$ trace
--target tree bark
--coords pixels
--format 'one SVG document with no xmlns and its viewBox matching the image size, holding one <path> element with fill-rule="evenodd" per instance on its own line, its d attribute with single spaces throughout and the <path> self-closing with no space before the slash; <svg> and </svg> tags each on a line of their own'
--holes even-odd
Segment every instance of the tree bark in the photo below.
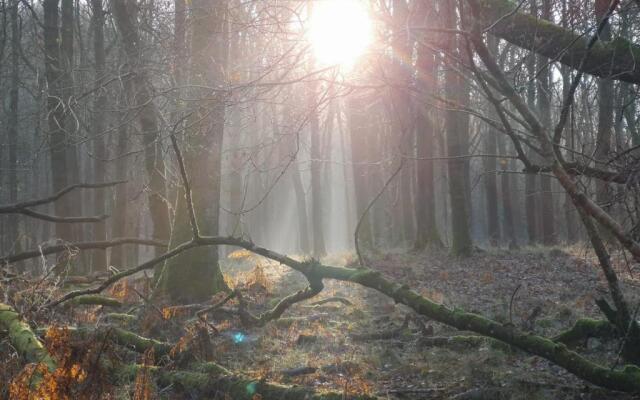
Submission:
<svg viewBox="0 0 640 400">
<path fill-rule="evenodd" d="M 391 137 L 392 152 L 400 156 L 413 155 L 415 138 L 411 99 L 408 90 L 411 85 L 412 55 L 413 50 L 407 27 L 409 23 L 409 8 L 406 0 L 393 0 L 392 29 L 391 43 L 393 52 L 391 68 L 394 82 L 390 89 L 389 119 L 392 125 Z M 414 224 L 415 218 L 411 201 L 411 184 L 413 168 L 411 168 L 412 161 L 406 162 L 400 174 L 399 179 L 393 183 L 398 197 L 397 204 L 393 209 L 394 225 L 400 226 L 397 230 L 397 244 L 403 246 L 411 243 L 415 236 L 415 229 Z M 396 169 L 392 165 L 391 170 Z"/>
<path fill-rule="evenodd" d="M 578 235 L 576 215 L 575 216 L 576 210 L 569 195 L 565 193 L 564 198 L 564 206 L 567 235 L 566 239 L 569 244 L 575 243 L 578 239 Z M 563 99 L 567 97 L 571 83 L 571 78 L 570 69 L 564 65 L 561 69 L 562 81 L 562 97 Z M 567 145 L 571 148 L 575 148 L 574 116 L 573 107 L 571 108 L 569 117 L 568 136 Z M 570 161 L 574 158 L 572 154 L 567 154 L 568 158 L 567 160 Z"/>
<path fill-rule="evenodd" d="M 458 256 L 470 256 L 472 249 L 469 222 L 469 215 L 466 184 L 467 180 L 465 172 L 467 161 L 457 156 L 465 156 L 468 151 L 468 114 L 459 112 L 454 109 L 448 109 L 445 113 L 445 123 L 448 163 L 449 191 L 451 206 L 452 228 L 452 244 L 451 253 Z M 460 107 L 465 107 L 464 101 L 468 98 L 468 93 L 464 93 L 467 86 L 463 84 L 462 79 L 453 68 L 447 68 L 445 72 L 445 90 L 447 94 L 447 99 Z M 457 29 L 455 3 L 447 3 L 445 10 L 446 14 L 445 18 L 448 29 Z M 448 51 L 452 54 L 458 53 L 458 41 L 455 35 L 449 35 L 447 45 Z"/>
<path fill-rule="evenodd" d="M 597 81 L 598 113 L 597 135 L 594 154 L 594 159 L 606 164 L 611 151 L 613 127 L 614 105 L 614 89 L 613 80 L 605 77 L 603 77 Z M 606 182 L 596 180 L 596 201 L 603 209 L 608 211 L 612 209 L 611 201 L 612 199 L 611 186 Z M 600 34 L 600 40 L 608 42 L 611 38 L 611 28 L 608 22 Z"/>
<path fill-rule="evenodd" d="M 10 70 L 9 105 L 7 120 L 8 154 L 8 175 L 9 203 L 17 203 L 18 199 L 17 159 L 18 137 L 18 113 L 19 91 L 20 78 L 19 69 L 19 57 L 21 34 L 20 35 L 18 13 L 19 5 L 19 1 L 14 0 L 9 3 L 10 9 L 11 49 Z M 7 231 L 9 246 L 16 248 L 19 252 L 19 231 L 18 226 L 19 220 L 17 215 L 13 214 L 8 216 L 7 221 L 8 227 Z"/>
<path fill-rule="evenodd" d="M 436 223 L 436 205 L 435 198 L 436 192 L 434 182 L 434 161 L 429 159 L 434 157 L 436 123 L 432 120 L 433 116 L 429 114 L 429 109 L 418 102 L 417 106 L 416 129 L 417 155 L 418 159 L 416 163 L 417 181 L 415 196 L 416 233 L 415 248 L 422 249 L 429 245 L 442 246 Z M 419 44 L 417 59 L 417 85 L 425 93 L 436 93 L 436 59 L 435 55 L 425 44 Z"/>
<path fill-rule="evenodd" d="M 553 196 L 551 177 L 545 174 L 540 176 L 540 207 L 542 241 L 543 245 L 552 245 L 556 243 L 555 225 L 555 218 Z M 551 65 L 549 60 L 538 56 L 538 69 L 537 73 L 538 79 L 538 108 L 542 122 L 550 132 L 552 128 L 552 118 L 551 101 L 552 97 L 551 80 Z M 550 21 L 552 17 L 551 12 L 551 0 L 543 0 L 541 10 L 541 18 L 546 21 Z"/>
<path fill-rule="evenodd" d="M 93 143 L 95 155 L 94 160 L 94 177 L 97 182 L 104 182 L 106 178 L 105 167 L 105 161 L 107 157 L 104 137 L 105 131 L 105 113 L 107 102 L 107 97 L 104 90 L 98 90 L 97 94 L 94 100 L 93 121 L 94 141 Z M 104 28 L 105 20 L 104 12 L 102 4 L 102 0 L 91 0 L 91 5 L 93 16 L 92 22 L 93 34 L 95 81 L 95 86 L 100 86 L 104 83 L 106 70 L 105 61 Z M 107 264 L 107 252 L 98 250 L 94 252 L 92 267 L 93 271 L 101 271 L 106 270 Z M 105 190 L 101 189 L 95 190 L 94 205 L 94 213 L 97 215 L 105 215 Z M 94 224 L 94 240 L 99 241 L 106 240 L 106 223 L 105 221 Z"/>
<path fill-rule="evenodd" d="M 353 168 L 354 184 L 354 192 L 356 205 L 355 210 L 357 219 L 364 218 L 361 225 L 358 241 L 361 243 L 363 248 L 370 248 L 373 244 L 373 227 L 371 214 L 364 215 L 366 209 L 372 195 L 371 188 L 375 182 L 372 178 L 372 166 L 368 164 L 371 160 L 368 157 L 369 147 L 373 146 L 371 137 L 376 134 L 372 125 L 367 123 L 367 109 L 369 105 L 367 101 L 368 98 L 359 93 L 355 93 L 347 98 L 347 105 L 348 119 L 351 142 L 351 160 Z"/>
<path fill-rule="evenodd" d="M 537 215 L 538 204 L 536 192 L 536 176 L 528 173 L 525 177 L 525 207 L 527 227 L 528 241 L 529 245 L 533 245 L 537 243 L 539 239 L 537 225 L 538 220 Z M 536 88 L 535 82 L 536 66 L 536 58 L 534 54 L 528 54 L 526 65 L 528 75 L 527 90 L 526 89 L 527 103 L 530 108 L 535 108 Z M 537 10 L 535 6 L 535 2 L 532 2 L 532 14 L 536 14 Z M 532 158 L 533 152 L 529 149 L 527 157 Z"/>
<path fill-rule="evenodd" d="M 479 10 L 477 17 L 480 24 L 490 28 L 489 32 L 517 46 L 534 52 L 540 55 L 560 62 L 576 70 L 579 68 L 587 47 L 589 36 L 563 28 L 547 21 L 540 20 L 535 17 L 516 10 L 517 2 L 510 0 L 466 0 Z M 640 67 L 636 60 L 640 59 L 640 46 L 618 36 L 614 41 L 597 42 L 589 52 L 589 56 L 583 68 L 583 72 L 600 77 L 606 77 L 636 84 L 640 83 Z M 536 36 L 539 40 L 530 40 Z"/>
<path fill-rule="evenodd" d="M 111 231 L 112 237 L 125 237 L 127 233 L 126 231 L 127 225 L 127 184 L 121 184 L 115 188 Z M 116 152 L 117 158 L 115 166 L 115 176 L 119 179 L 126 180 L 128 163 L 127 158 L 123 156 L 127 151 L 129 141 L 128 138 L 128 129 L 126 123 L 127 114 L 125 111 L 118 120 Z M 110 264 L 120 269 L 126 265 L 125 247 L 120 246 L 111 249 L 110 254 Z"/>
<path fill-rule="evenodd" d="M 128 0 L 115 0 L 111 2 L 114 18 L 126 52 L 128 61 L 128 68 L 133 74 L 131 81 L 131 103 L 137 107 L 138 121 L 142 136 L 142 144 L 144 148 L 144 162 L 148 180 L 148 192 L 147 197 L 150 214 L 153 224 L 153 238 L 167 242 L 169 238 L 169 221 L 168 208 L 165 201 L 166 193 L 164 178 L 164 163 L 159 150 L 161 144 L 157 141 L 160 137 L 160 130 L 158 122 L 158 111 L 155 106 L 149 81 L 144 67 L 140 48 L 142 44 L 135 23 L 136 10 L 126 2 Z"/>
<path fill-rule="evenodd" d="M 59 23 L 59 0 L 44 0 L 43 5 L 45 68 L 45 72 L 48 89 L 47 104 L 47 117 L 53 191 L 57 192 L 68 186 L 68 169 L 66 153 L 66 142 L 64 106 L 59 102 L 62 97 L 61 86 L 60 38 Z M 73 240 L 71 224 L 56 224 L 56 237 L 69 242 Z M 69 215 L 70 207 L 69 202 L 65 200 L 55 202 L 55 214 L 62 216 Z"/>
<path fill-rule="evenodd" d="M 73 74 L 75 65 L 74 50 L 74 0 L 61 0 L 60 48 L 61 60 L 61 75 L 60 80 L 61 106 L 63 110 L 65 143 L 64 150 L 67 162 L 67 180 L 70 185 L 80 183 L 81 179 L 80 174 L 81 168 L 74 136 L 77 135 L 79 125 L 71 110 L 75 105 L 73 100 L 74 92 L 74 81 Z M 74 193 L 66 199 L 72 212 L 79 215 L 83 212 L 83 201 L 80 193 Z M 84 231 L 82 223 L 70 226 L 74 240 L 81 240 L 84 236 Z"/>
<path fill-rule="evenodd" d="M 323 192 L 321 186 L 321 180 L 323 164 L 322 160 L 321 142 L 318 111 L 319 106 L 318 101 L 318 85 L 316 81 L 307 82 L 307 101 L 309 117 L 309 128 L 311 146 L 310 151 L 311 160 L 310 164 L 311 182 L 311 224 L 313 236 L 313 256 L 317 258 L 324 256 L 326 252 L 323 228 L 324 216 Z"/>
<path fill-rule="evenodd" d="M 191 46 L 192 68 L 190 72 L 192 83 L 198 87 L 192 90 L 191 96 L 197 100 L 193 105 L 193 113 L 184 132 L 184 142 L 186 146 L 184 156 L 191 186 L 198 189 L 193 194 L 193 207 L 199 222 L 200 232 L 207 235 L 218 235 L 221 186 L 222 149 L 225 119 L 225 93 L 208 89 L 224 84 L 229 44 L 227 1 L 211 2 L 204 0 L 195 0 L 193 4 L 193 11 L 202 14 L 194 18 Z M 167 262 L 162 272 L 159 288 L 174 302 L 189 303 L 206 301 L 214 294 L 222 290 L 227 290 L 218 262 L 218 249 L 214 247 L 203 247 L 189 250 Z M 171 249 L 193 237 L 184 190 L 182 187 L 178 200 L 171 239 Z"/>
</svg>

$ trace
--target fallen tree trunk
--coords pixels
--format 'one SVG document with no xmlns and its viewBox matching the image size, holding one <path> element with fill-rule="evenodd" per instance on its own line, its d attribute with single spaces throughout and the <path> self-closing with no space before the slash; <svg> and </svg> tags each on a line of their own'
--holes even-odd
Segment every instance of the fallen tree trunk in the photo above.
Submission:
<svg viewBox="0 0 640 400">
<path fill-rule="evenodd" d="M 8 331 L 9 339 L 12 345 L 23 359 L 29 363 L 44 365 L 49 372 L 56 371 L 57 365 L 55 361 L 49 354 L 27 323 L 22 320 L 17 312 L 10 306 L 0 302 L 0 330 L 4 330 Z M 36 369 L 31 380 L 31 388 L 36 386 L 42 381 L 42 372 Z"/>
<path fill-rule="evenodd" d="M 172 344 L 141 336 L 134 332 L 113 326 L 105 326 L 96 330 L 92 328 L 84 327 L 66 327 L 72 335 L 84 338 L 94 337 L 103 340 L 110 340 L 119 345 L 139 353 L 143 353 L 153 347 L 154 356 L 163 356 L 169 354 L 173 346 Z"/>
<path fill-rule="evenodd" d="M 333 392 L 319 393 L 305 387 L 281 385 L 234 375 L 219 365 L 212 363 L 207 363 L 199 366 L 197 371 L 183 370 L 170 371 L 161 368 L 136 365 L 125 366 L 120 372 L 120 378 L 127 381 L 133 381 L 141 369 L 147 369 L 161 386 L 173 386 L 182 390 L 197 391 L 200 396 L 211 395 L 222 392 L 235 400 L 252 400 L 258 398 L 265 400 L 343 400 L 347 399 L 354 400 L 362 400 L 375 399 L 375 397 L 365 395 L 351 396 L 346 394 Z"/>
</svg>

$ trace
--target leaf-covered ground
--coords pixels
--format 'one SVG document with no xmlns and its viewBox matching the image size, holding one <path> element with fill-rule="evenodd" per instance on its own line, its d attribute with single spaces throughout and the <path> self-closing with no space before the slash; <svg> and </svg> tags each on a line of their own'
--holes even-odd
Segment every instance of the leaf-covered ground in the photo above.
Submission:
<svg viewBox="0 0 640 400">
<path fill-rule="evenodd" d="M 300 304 L 291 309 L 285 318 L 262 329 L 246 333 L 247 340 L 237 344 L 223 336 L 231 351 L 221 354 L 221 362 L 237 370 L 249 370 L 258 376 L 336 390 L 364 391 L 393 398 L 464 398 L 581 399 L 626 398 L 622 395 L 592 387 L 544 360 L 489 341 L 432 345 L 424 337 L 471 335 L 425 319 L 415 322 L 411 310 L 374 291 L 348 283 L 329 282 L 322 295 L 308 303 L 335 296 L 346 298 L 352 305 L 335 302 L 314 306 Z M 389 277 L 407 284 L 420 293 L 451 307 L 458 307 L 550 337 L 570 328 L 577 319 L 583 317 L 601 318 L 593 300 L 606 293 L 605 282 L 593 259 L 580 247 L 567 248 L 531 248 L 515 251 L 477 252 L 471 259 L 457 260 L 440 251 L 413 253 L 399 252 L 379 255 L 371 260 L 372 266 Z M 282 267 L 266 265 L 268 288 L 275 299 L 303 285 L 303 280 Z M 591 339 L 578 351 L 605 365 L 615 365 L 619 343 Z M 616 260 L 631 305 L 637 304 L 637 283 L 632 270 L 624 260 Z M 286 375 L 303 367 L 317 368 L 316 373 L 295 377 Z M 347 258 L 329 257 L 326 261 L 335 264 L 349 263 Z M 334 365 L 346 365 L 343 371 L 336 372 Z M 411 318 L 406 329 L 401 329 L 407 316 Z"/>
<path fill-rule="evenodd" d="M 149 337 L 177 344 L 169 357 L 149 357 L 121 349 L 89 335 L 68 344 L 53 341 L 53 349 L 64 349 L 69 365 L 82 373 L 84 395 L 97 395 L 96 386 L 109 398 L 200 398 L 198 392 L 170 387 L 153 387 L 144 376 L 137 376 L 135 383 L 125 385 L 103 375 L 107 373 L 89 354 L 98 355 L 117 367 L 133 363 L 155 363 L 163 368 L 174 369 L 193 361 L 214 361 L 231 370 L 258 379 L 304 385 L 318 390 L 373 394 L 382 398 L 437 399 L 455 398 L 460 399 L 624 399 L 633 397 L 590 386 L 542 359 L 489 340 L 474 338 L 470 332 L 461 332 L 417 316 L 409 309 L 376 292 L 353 284 L 329 281 L 320 296 L 290 308 L 281 319 L 261 328 L 245 330 L 237 319 L 222 312 L 209 315 L 205 323 L 193 316 L 200 307 L 166 307 L 157 299 L 150 298 L 151 280 L 139 275 L 135 280 L 122 283 L 111 289 L 109 294 L 126 302 L 126 309 L 115 311 L 96 306 L 68 306 L 53 313 L 29 313 L 33 305 L 65 289 L 49 286 L 43 281 L 35 292 L 31 282 L 15 282 L 2 288 L 2 296 L 23 312 L 24 317 L 36 327 L 78 325 L 94 328 L 117 325 Z M 603 277 L 593 261 L 581 247 L 567 248 L 530 248 L 513 251 L 478 251 L 472 258 L 461 260 L 451 258 L 444 251 L 432 250 L 418 253 L 394 252 L 369 257 L 372 268 L 445 305 L 479 313 L 498 321 L 551 337 L 570 327 L 580 317 L 601 318 L 593 300 L 606 293 Z M 236 252 L 224 262 L 224 272 L 230 284 L 243 290 L 252 312 L 257 313 L 273 307 L 280 298 L 304 287 L 305 281 L 298 273 L 242 252 Z M 617 363 L 619 342 L 590 339 L 577 350 L 599 363 L 612 366 Z M 0 331 L 0 381 L 8 382 L 20 374 L 22 363 Z M 632 265 L 622 258 L 614 260 L 632 308 L 638 304 L 638 285 Z M 336 266 L 353 263 L 353 255 L 334 255 L 323 261 Z M 450 336 L 466 338 L 447 341 L 441 340 Z M 136 318 L 121 318 L 124 311 Z M 0 394 L 6 396 L 9 388 L 5 385 Z M 324 299 L 333 300 L 322 304 L 313 304 Z M 224 306 L 231 309 L 236 305 L 232 302 Z"/>
</svg>

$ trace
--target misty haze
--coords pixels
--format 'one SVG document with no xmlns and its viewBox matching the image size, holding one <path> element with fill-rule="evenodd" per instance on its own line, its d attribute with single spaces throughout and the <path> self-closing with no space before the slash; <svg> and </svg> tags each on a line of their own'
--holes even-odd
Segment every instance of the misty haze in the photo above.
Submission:
<svg viewBox="0 0 640 400">
<path fill-rule="evenodd" d="M 640 395 L 640 115 L 640 0 L 0 0 L 0 399 L 200 399 L 293 400 L 316 399 L 633 399 Z"/>
</svg>

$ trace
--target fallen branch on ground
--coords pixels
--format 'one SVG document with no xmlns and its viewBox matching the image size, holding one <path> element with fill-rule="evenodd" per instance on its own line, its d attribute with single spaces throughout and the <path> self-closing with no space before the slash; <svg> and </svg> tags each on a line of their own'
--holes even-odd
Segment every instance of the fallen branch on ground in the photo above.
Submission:
<svg viewBox="0 0 640 400">
<path fill-rule="evenodd" d="M 325 304 L 333 302 L 337 302 L 347 306 L 351 306 L 352 304 L 349 300 L 343 297 L 335 296 L 327 298 L 314 302 L 310 303 L 309 307 L 311 308 L 314 307 L 321 306 Z"/>
</svg>

